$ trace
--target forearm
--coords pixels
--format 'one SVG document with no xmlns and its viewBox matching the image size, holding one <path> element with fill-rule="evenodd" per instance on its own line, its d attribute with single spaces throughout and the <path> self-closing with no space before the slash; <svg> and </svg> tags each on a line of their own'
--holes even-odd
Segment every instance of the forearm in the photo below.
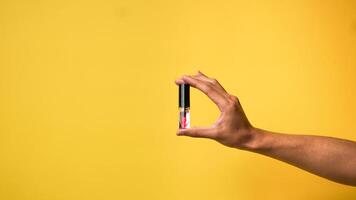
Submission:
<svg viewBox="0 0 356 200">
<path fill-rule="evenodd" d="M 240 148 L 262 154 L 288 163 L 315 174 L 340 183 L 356 186 L 356 142 L 329 137 L 302 135 L 294 135 L 275 133 L 259 129 L 252 128 L 252 132 L 253 138 Z"/>
</svg>

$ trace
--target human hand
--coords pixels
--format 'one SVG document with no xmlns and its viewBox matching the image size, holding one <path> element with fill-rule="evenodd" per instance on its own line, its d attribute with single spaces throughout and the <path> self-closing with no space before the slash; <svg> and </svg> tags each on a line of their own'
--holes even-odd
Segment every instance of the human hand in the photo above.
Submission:
<svg viewBox="0 0 356 200">
<path fill-rule="evenodd" d="M 183 76 L 175 81 L 176 85 L 183 84 L 188 84 L 204 93 L 216 104 L 220 111 L 220 115 L 214 124 L 208 127 L 194 127 L 186 129 L 179 129 L 177 133 L 178 136 L 185 136 L 207 138 L 213 139 L 222 144 L 230 147 L 234 147 L 244 149 L 250 144 L 254 136 L 254 129 L 248 120 L 237 97 L 228 93 L 220 84 L 216 79 L 210 78 L 199 71 L 195 76 Z"/>
<path fill-rule="evenodd" d="M 230 94 L 221 86 L 217 80 L 208 77 L 199 71 L 195 76 L 184 76 L 176 80 L 176 84 L 181 84 L 186 83 L 206 94 L 217 106 L 221 112 L 216 122 L 212 125 L 208 127 L 196 127 L 178 130 L 177 135 L 194 137 L 209 138 L 225 145 L 258 153 L 280 160 L 315 174 L 337 182 L 349 185 L 356 186 L 356 156 L 356 142 L 337 138 L 321 136 L 305 135 L 297 135 L 277 133 L 255 128 L 250 123 L 247 118 L 237 97 Z"/>
</svg>

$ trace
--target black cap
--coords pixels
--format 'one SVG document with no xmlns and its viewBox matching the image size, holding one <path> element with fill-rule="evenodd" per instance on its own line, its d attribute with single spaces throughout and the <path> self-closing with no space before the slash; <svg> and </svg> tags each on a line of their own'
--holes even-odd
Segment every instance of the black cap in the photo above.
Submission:
<svg viewBox="0 0 356 200">
<path fill-rule="evenodd" d="M 180 84 L 179 87 L 179 107 L 185 107 L 183 108 L 190 107 L 190 85 L 188 84 Z"/>
</svg>

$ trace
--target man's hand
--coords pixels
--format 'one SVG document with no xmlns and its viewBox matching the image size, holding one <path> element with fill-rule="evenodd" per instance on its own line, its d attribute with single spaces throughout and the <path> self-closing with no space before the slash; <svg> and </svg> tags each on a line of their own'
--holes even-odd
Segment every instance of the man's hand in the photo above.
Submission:
<svg viewBox="0 0 356 200">
<path fill-rule="evenodd" d="M 185 76 L 175 81 L 177 85 L 185 83 L 190 85 L 206 94 L 218 107 L 221 113 L 219 117 L 215 123 L 209 127 L 194 127 L 186 129 L 178 129 L 177 135 L 181 136 L 182 135 L 194 137 L 200 137 L 213 139 L 227 146 L 231 147 L 242 148 L 240 149 L 246 148 L 246 145 L 252 145 L 248 142 L 255 141 L 251 139 L 254 135 L 253 128 L 247 118 L 237 97 L 229 94 L 220 84 L 216 79 L 210 78 L 199 71 L 195 76 Z"/>
<path fill-rule="evenodd" d="M 209 127 L 196 127 L 185 129 L 179 129 L 176 135 L 182 135 L 194 137 L 200 137 L 213 139 L 229 147 L 233 147 L 258 153 L 280 160 L 325 178 L 341 183 L 356 186 L 356 142 L 348 140 L 322 136 L 302 135 L 295 135 L 276 133 L 255 128 L 249 122 L 239 102 L 238 98 L 227 93 L 217 80 L 208 77 L 200 72 L 194 76 L 184 76 L 176 81 L 176 84 L 186 83 L 206 94 L 217 106 L 221 112 L 220 116 L 214 124 Z"/>
</svg>

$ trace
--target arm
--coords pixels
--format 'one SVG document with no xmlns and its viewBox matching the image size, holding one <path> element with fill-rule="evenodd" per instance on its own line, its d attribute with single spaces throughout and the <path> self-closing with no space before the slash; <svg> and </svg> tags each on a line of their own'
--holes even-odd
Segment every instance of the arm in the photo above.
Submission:
<svg viewBox="0 0 356 200">
<path fill-rule="evenodd" d="M 228 94 L 222 86 L 214 79 L 208 77 L 200 72 L 194 76 L 184 76 L 176 81 L 176 84 L 187 83 L 205 93 L 217 106 L 221 113 L 219 117 L 215 123 L 208 127 L 195 127 L 187 129 L 178 129 L 177 136 L 186 136 L 208 138 L 213 139 L 224 145 L 261 154 L 280 160 L 325 178 L 341 183 L 356 186 L 356 142 L 336 138 L 319 136 L 303 135 L 295 135 L 276 133 L 256 128 L 251 125 L 247 118 L 237 97 Z"/>
</svg>

